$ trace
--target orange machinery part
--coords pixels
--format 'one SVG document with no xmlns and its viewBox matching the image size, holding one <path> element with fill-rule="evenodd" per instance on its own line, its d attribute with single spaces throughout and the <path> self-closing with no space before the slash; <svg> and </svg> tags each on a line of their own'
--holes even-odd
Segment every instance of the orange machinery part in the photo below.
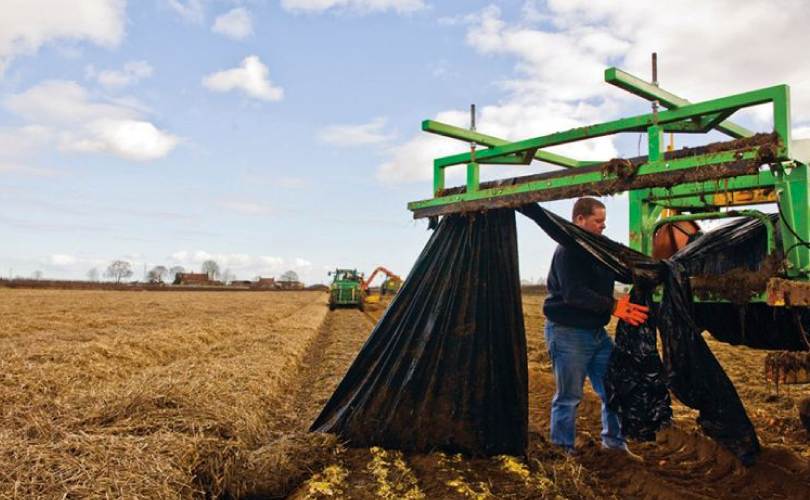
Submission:
<svg viewBox="0 0 810 500">
<path fill-rule="evenodd" d="M 372 273 L 368 279 L 362 282 L 361 287 L 364 291 L 368 290 L 371 283 L 376 276 L 378 272 L 382 272 L 386 274 L 390 279 L 396 279 L 401 281 L 400 277 L 383 266 L 378 266 Z"/>
</svg>

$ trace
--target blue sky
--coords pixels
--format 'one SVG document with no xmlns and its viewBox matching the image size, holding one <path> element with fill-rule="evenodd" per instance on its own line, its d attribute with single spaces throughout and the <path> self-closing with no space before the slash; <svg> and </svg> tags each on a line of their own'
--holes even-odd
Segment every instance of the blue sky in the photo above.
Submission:
<svg viewBox="0 0 810 500">
<path fill-rule="evenodd" d="M 308 283 L 329 281 L 325 271 L 337 265 L 369 271 L 381 264 L 405 275 L 429 236 L 424 221 L 413 221 L 405 203 L 431 195 L 431 158 L 466 149 L 463 143 L 420 133 L 420 122 L 427 117 L 467 127 L 470 102 L 479 106 L 478 127 L 484 133 L 518 139 L 648 111 L 649 105 L 601 82 L 603 69 L 613 64 L 648 79 L 650 52 L 659 51 L 661 85 L 694 101 L 779 83 L 792 85 L 794 136 L 810 136 L 810 72 L 799 64 L 810 37 L 803 28 L 810 15 L 799 1 L 708 2 L 548 1 L 316 0 L 72 0 L 3 0 L 0 44 L 0 275 L 28 276 L 40 270 L 49 278 L 83 278 L 91 267 L 102 271 L 114 258 L 131 261 L 139 279 L 145 267 L 181 265 L 193 271 L 211 257 L 242 280 L 294 270 Z M 553 243 L 537 229 L 520 222 L 521 277 L 535 281 L 546 273 Z M 584 160 L 636 155 L 637 135 L 573 146 L 562 151 Z M 625 197 L 608 198 L 608 236 L 626 242 L 627 212 Z M 734 119 L 757 130 L 770 130 L 768 110 L 752 110 Z M 484 177 L 511 175 L 517 171 L 485 169 Z M 570 201 L 547 205 L 560 213 L 568 213 Z M 538 172 L 550 168 L 536 163 L 520 172 Z M 678 137 L 677 146 L 693 143 Z"/>
</svg>

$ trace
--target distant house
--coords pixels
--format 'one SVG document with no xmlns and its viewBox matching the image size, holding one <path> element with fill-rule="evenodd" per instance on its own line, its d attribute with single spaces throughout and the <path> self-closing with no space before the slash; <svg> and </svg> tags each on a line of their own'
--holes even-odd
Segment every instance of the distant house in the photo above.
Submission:
<svg viewBox="0 0 810 500">
<path fill-rule="evenodd" d="M 278 283 L 276 282 L 275 278 L 263 278 L 259 277 L 256 281 L 251 283 L 251 287 L 257 289 L 262 289 L 269 290 L 278 289 L 279 287 Z"/>
<path fill-rule="evenodd" d="M 251 287 L 253 284 L 253 282 L 249 280 L 233 280 L 230 282 L 230 286 L 241 287 Z"/>
<path fill-rule="evenodd" d="M 188 285 L 197 286 L 214 285 L 216 283 L 210 279 L 208 275 L 204 273 L 177 273 L 175 279 L 174 284 L 179 285 Z"/>
<path fill-rule="evenodd" d="M 304 289 L 304 284 L 299 281 L 282 281 L 278 283 L 281 290 L 300 290 Z"/>
</svg>

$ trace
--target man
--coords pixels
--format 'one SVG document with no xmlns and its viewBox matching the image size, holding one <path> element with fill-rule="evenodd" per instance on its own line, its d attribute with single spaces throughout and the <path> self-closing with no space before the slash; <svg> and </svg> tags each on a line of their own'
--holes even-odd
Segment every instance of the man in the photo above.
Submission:
<svg viewBox="0 0 810 500">
<path fill-rule="evenodd" d="M 576 411 L 581 400 L 586 376 L 591 380 L 592 387 L 602 400 L 602 448 L 627 452 L 626 442 L 621 432 L 618 415 L 607 408 L 604 381 L 613 344 L 605 329 L 612 314 L 635 326 L 647 320 L 647 307 L 630 303 L 628 296 L 614 301 L 614 277 L 612 271 L 578 250 L 559 245 L 556 249 L 547 281 L 549 295 L 544 304 L 543 312 L 546 317 L 545 334 L 546 344 L 552 361 L 556 384 L 556 393 L 552 401 L 551 422 L 551 441 L 570 453 L 574 453 Z M 572 222 L 584 230 L 601 235 L 606 226 L 606 212 L 604 204 L 594 198 L 581 198 L 574 204 Z"/>
</svg>

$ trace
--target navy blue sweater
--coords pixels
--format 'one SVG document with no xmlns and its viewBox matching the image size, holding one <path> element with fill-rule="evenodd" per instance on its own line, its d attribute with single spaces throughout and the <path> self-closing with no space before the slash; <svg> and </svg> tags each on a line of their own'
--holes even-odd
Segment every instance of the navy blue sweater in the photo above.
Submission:
<svg viewBox="0 0 810 500">
<path fill-rule="evenodd" d="M 555 251 L 547 281 L 549 294 L 544 303 L 543 312 L 549 320 L 566 326 L 582 328 L 601 328 L 609 322 L 613 307 L 614 275 L 610 269 L 588 257 L 580 251 L 559 245 Z"/>
</svg>

